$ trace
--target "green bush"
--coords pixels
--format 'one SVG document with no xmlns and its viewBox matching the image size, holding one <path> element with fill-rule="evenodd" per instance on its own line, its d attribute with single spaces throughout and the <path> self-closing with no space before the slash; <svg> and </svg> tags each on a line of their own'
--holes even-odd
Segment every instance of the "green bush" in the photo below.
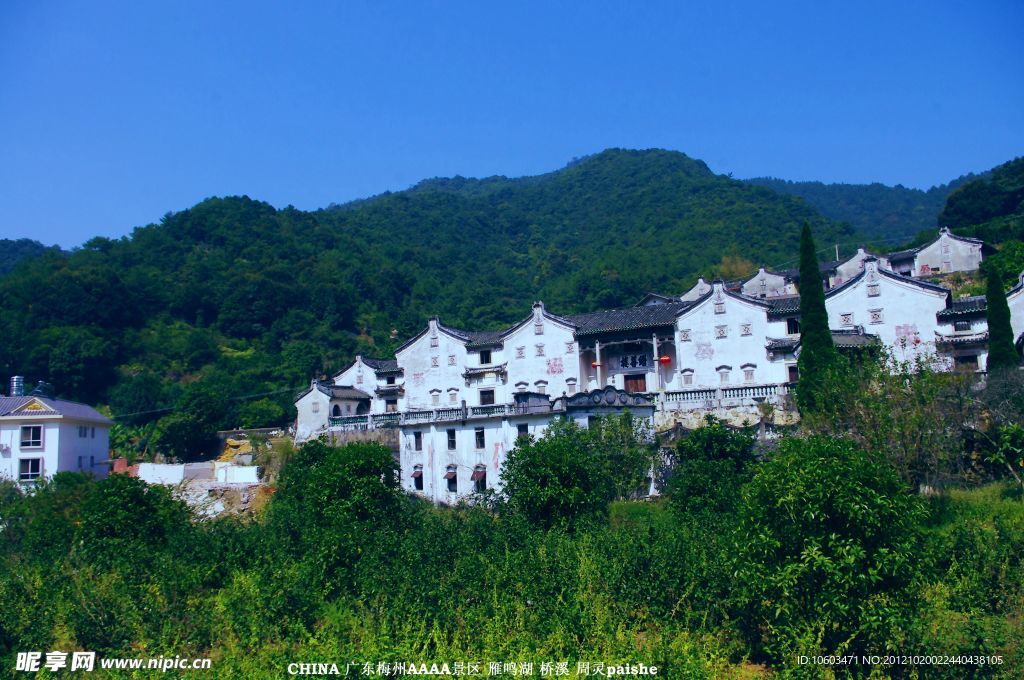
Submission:
<svg viewBox="0 0 1024 680">
<path fill-rule="evenodd" d="M 924 515 L 921 501 L 910 494 L 894 470 L 878 455 L 863 451 L 850 441 L 822 436 L 785 440 L 771 459 L 761 464 L 743 493 L 741 525 L 735 550 L 735 598 L 745 618 L 749 644 L 777 663 L 792 663 L 794 654 L 823 653 L 873 653 L 899 649 L 907 620 L 912 616 L 911 594 L 919 579 L 920 541 L 918 527 Z"/>
</svg>

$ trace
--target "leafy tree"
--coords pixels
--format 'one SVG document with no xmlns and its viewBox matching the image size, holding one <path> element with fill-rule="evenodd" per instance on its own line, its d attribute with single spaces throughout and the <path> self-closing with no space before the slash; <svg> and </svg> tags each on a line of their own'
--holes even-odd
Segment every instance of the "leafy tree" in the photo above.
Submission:
<svg viewBox="0 0 1024 680">
<path fill-rule="evenodd" d="M 821 404 L 815 393 L 823 386 L 824 376 L 837 362 L 837 356 L 828 324 L 828 320 L 815 245 L 809 224 L 805 223 L 802 229 L 800 244 L 800 316 L 801 344 L 798 363 L 799 371 L 799 384 L 797 388 L 797 398 L 801 411 L 810 411 Z"/>
<path fill-rule="evenodd" d="M 688 434 L 677 443 L 673 463 L 666 485 L 665 492 L 674 507 L 685 512 L 699 512 L 721 513 L 734 511 L 738 496 L 737 490 L 749 479 L 754 459 L 754 439 L 751 435 L 731 429 L 712 415 L 707 415 L 703 426 Z"/>
<path fill-rule="evenodd" d="M 615 497 L 614 484 L 608 473 L 607 461 L 592 443 L 589 434 L 573 421 L 553 420 L 541 439 L 524 441 L 522 438 L 508 455 L 502 468 L 503 491 L 512 512 L 526 518 L 531 524 L 542 527 L 561 526 L 574 528 L 598 521 L 607 516 L 609 502 Z"/>
<path fill-rule="evenodd" d="M 950 480 L 976 481 L 976 471 L 965 455 L 968 448 L 968 436 L 977 421 L 977 408 L 972 374 L 944 371 L 934 365 L 931 357 L 920 357 L 912 361 L 900 361 L 883 352 L 877 356 L 865 356 L 856 362 L 835 364 L 822 375 L 822 382 L 817 392 L 818 404 L 815 411 L 802 415 L 801 425 L 809 432 L 850 437 L 859 445 L 886 458 L 909 485 L 933 487 Z"/>
<path fill-rule="evenodd" d="M 1013 331 L 1011 326 L 1009 309 L 999 272 L 995 269 L 990 269 L 987 273 L 987 288 L 986 292 L 987 306 L 987 317 L 989 337 L 988 352 L 988 371 L 994 373 L 1018 366 L 1020 361 L 1014 346 Z"/>
<path fill-rule="evenodd" d="M 751 644 L 780 664 L 794 664 L 794 654 L 857 654 L 899 649 L 900 633 L 911 613 L 911 594 L 920 577 L 918 526 L 924 515 L 923 506 L 880 455 L 868 452 L 847 440 L 823 436 L 784 440 L 774 456 L 760 465 L 752 481 L 743 490 L 741 527 L 736 544 L 736 594 Z"/>
<path fill-rule="evenodd" d="M 619 415 L 599 417 L 590 423 L 584 433 L 587 445 L 594 448 L 603 462 L 608 476 L 612 483 L 615 498 L 624 499 L 647 495 L 647 487 L 651 480 L 658 457 L 658 449 L 652 432 L 643 420 L 635 418 L 628 411 Z"/>
</svg>

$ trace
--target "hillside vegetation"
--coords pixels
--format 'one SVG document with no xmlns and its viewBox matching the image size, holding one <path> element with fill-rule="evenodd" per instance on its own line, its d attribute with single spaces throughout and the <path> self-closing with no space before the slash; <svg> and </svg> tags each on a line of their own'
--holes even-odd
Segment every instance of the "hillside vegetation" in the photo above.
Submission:
<svg viewBox="0 0 1024 680">
<path fill-rule="evenodd" d="M 434 314 L 459 327 L 488 328 L 520 319 L 537 298 L 562 313 L 631 304 L 649 290 L 681 291 L 700 273 L 713 274 L 725 254 L 771 263 L 793 257 L 805 219 L 825 241 L 846 238 L 844 230 L 795 199 L 711 173 L 704 163 L 675 152 L 609 150 L 547 175 L 520 179 L 428 180 L 409 190 L 315 212 L 275 208 L 246 197 L 211 198 L 117 240 L 96 238 L 67 255 L 49 252 L 27 261 L 0 282 L 0 374 L 48 380 L 64 397 L 111 404 L 116 414 L 138 422 L 161 417 L 169 406 L 201 418 L 211 428 L 288 422 L 294 388 L 341 367 L 356 351 L 384 356 Z"/>
<path fill-rule="evenodd" d="M 960 187 L 979 176 L 968 174 L 948 183 L 925 190 L 908 188 L 901 185 L 889 186 L 880 183 L 862 184 L 828 184 L 810 181 L 794 181 L 772 178 L 753 178 L 746 181 L 757 186 L 765 187 L 782 194 L 800 197 L 825 216 L 835 221 L 847 223 L 862 237 L 880 244 L 891 246 L 911 239 L 923 231 L 933 232 L 937 227 L 936 218 L 942 210 L 949 195 Z"/>
</svg>

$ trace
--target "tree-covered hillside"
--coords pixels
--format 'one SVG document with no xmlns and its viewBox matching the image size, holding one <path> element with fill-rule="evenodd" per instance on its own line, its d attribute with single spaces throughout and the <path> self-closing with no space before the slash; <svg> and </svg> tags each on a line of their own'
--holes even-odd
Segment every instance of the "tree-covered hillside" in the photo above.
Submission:
<svg viewBox="0 0 1024 680">
<path fill-rule="evenodd" d="M 15 240 L 7 239 L 0 239 L 0 276 L 5 275 L 17 266 L 20 262 L 37 257 L 46 252 L 59 253 L 60 249 L 56 246 L 47 246 L 34 240 L 24 238 Z"/>
<path fill-rule="evenodd" d="M 848 223 L 861 235 L 879 242 L 892 244 L 910 240 L 919 232 L 937 229 L 936 218 L 942 209 L 948 196 L 959 187 L 979 176 L 968 174 L 950 182 L 924 191 L 901 186 L 888 186 L 880 183 L 864 184 L 826 184 L 819 182 L 800 182 L 771 178 L 755 178 L 746 181 L 757 186 L 769 188 L 779 193 L 800 197 L 831 220 Z"/>
<path fill-rule="evenodd" d="M 118 240 L 96 238 L 67 255 L 46 252 L 0 282 L 0 375 L 20 374 L 54 383 L 62 396 L 113 405 L 115 413 L 141 421 L 165 416 L 171 406 L 215 427 L 268 424 L 288 421 L 293 388 L 341 367 L 357 351 L 384 356 L 435 313 L 456 327 L 491 328 L 521 318 L 537 298 L 560 313 L 631 304 L 648 290 L 682 291 L 699 273 L 712 274 L 723 257 L 732 254 L 771 264 L 791 259 L 798 248 L 800 224 L 807 219 L 823 242 L 847 237 L 843 230 L 795 199 L 711 173 L 703 163 L 674 152 L 608 150 L 546 175 L 521 179 L 429 180 L 410 190 L 314 212 L 275 208 L 246 197 L 211 198 Z"/>
</svg>

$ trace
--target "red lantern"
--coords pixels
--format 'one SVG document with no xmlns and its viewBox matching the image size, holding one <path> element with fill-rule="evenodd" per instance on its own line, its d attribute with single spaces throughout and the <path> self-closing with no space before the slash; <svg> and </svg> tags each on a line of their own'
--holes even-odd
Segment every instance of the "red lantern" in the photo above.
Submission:
<svg viewBox="0 0 1024 680">
<path fill-rule="evenodd" d="M 659 362 L 664 365 L 668 365 L 671 361 L 671 357 L 668 356 L 668 355 L 664 355 L 659 358 Z"/>
<path fill-rule="evenodd" d="M 591 363 L 592 367 L 596 369 L 597 368 L 601 366 L 601 364 L 596 361 L 595 361 Z"/>
</svg>

